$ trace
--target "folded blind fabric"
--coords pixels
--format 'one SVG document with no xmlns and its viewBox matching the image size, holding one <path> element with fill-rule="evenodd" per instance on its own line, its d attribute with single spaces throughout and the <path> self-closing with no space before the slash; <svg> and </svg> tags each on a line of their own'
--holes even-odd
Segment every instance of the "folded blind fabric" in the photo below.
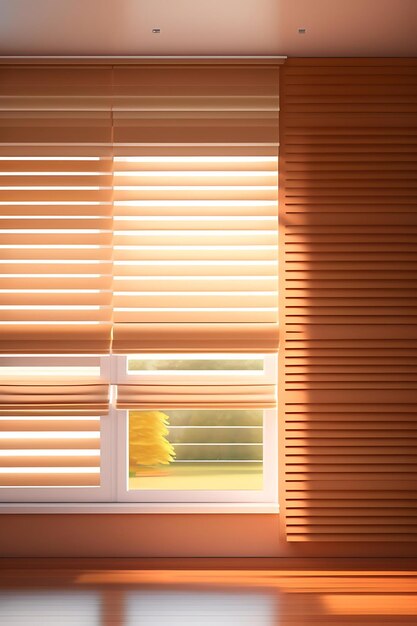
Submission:
<svg viewBox="0 0 417 626">
<path fill-rule="evenodd" d="M 124 384 L 118 385 L 117 396 L 117 407 L 121 409 L 170 408 L 270 408 L 276 406 L 276 396 L 275 385 L 261 384 L 209 385 L 179 384 L 142 384 L 132 385 Z"/>
<path fill-rule="evenodd" d="M 277 226 L 278 68 L 264 66 L 161 66 L 114 68 L 114 212 L 114 323 L 113 348 L 115 352 L 228 350 L 235 351 L 274 351 L 277 346 Z"/>
<path fill-rule="evenodd" d="M 69 415 L 80 411 L 89 415 L 99 415 L 108 411 L 109 397 L 109 388 L 107 384 L 89 383 L 77 383 L 67 384 L 63 383 L 47 384 L 37 384 L 29 383 L 25 385 L 19 384 L 4 384 L 0 382 L 0 415 L 8 414 L 13 415 L 36 415 L 40 413 L 51 413 L 62 415 Z"/>
<path fill-rule="evenodd" d="M 109 68 L 65 67 L 56 68 L 19 66 L 0 68 L 0 341 L 0 352 L 5 353 L 93 353 L 109 351 L 111 330 L 111 264 L 112 220 L 111 125 L 110 96 L 111 72 Z"/>
</svg>

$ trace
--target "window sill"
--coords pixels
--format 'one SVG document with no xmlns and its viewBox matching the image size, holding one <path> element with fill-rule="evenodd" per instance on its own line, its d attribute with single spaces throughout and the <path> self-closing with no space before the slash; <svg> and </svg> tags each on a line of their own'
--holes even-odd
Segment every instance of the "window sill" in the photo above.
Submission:
<svg viewBox="0 0 417 626">
<path fill-rule="evenodd" d="M 0 503 L 0 514 L 279 514 L 279 505 L 272 503 L 259 504 L 255 503 L 130 503 L 107 503 Z"/>
</svg>

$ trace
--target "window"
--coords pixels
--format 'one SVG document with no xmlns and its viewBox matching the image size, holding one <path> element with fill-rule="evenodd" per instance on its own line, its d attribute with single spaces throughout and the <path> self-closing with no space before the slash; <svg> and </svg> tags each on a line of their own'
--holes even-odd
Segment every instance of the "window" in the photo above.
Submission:
<svg viewBox="0 0 417 626">
<path fill-rule="evenodd" d="M 277 499 L 277 469 L 276 356 L 261 354 L 155 354 L 120 356 L 38 356 L 0 357 L 0 373 L 3 381 L 12 383 L 3 387 L 2 407 L 0 417 L 0 500 L 6 502 L 125 502 L 158 503 L 259 503 L 273 508 Z M 108 397 L 109 383 L 115 392 L 113 398 Z"/>
<path fill-rule="evenodd" d="M 251 502 L 276 503 L 277 483 L 277 462 L 276 363 L 275 355 L 250 354 L 166 354 L 118 357 L 119 385 L 117 405 L 124 410 L 119 412 L 118 425 L 119 440 L 118 477 L 118 497 L 124 501 L 158 502 Z"/>
<path fill-rule="evenodd" d="M 106 368 L 102 364 L 108 357 L 55 355 L 57 356 L 20 356 L 16 357 L 0 356 L 0 374 L 2 382 L 0 412 L 0 502 L 88 502 L 111 501 L 113 496 L 111 485 L 114 471 L 112 424 L 108 414 L 108 382 Z"/>
<path fill-rule="evenodd" d="M 116 503 L 146 507 L 177 504 L 190 511 L 192 503 L 275 505 L 277 489 L 276 355 L 278 344 L 278 67 L 274 60 L 259 61 L 114 64 L 74 66 L 0 67 L 5 92 L 0 94 L 2 135 L 0 157 L 0 498 L 7 502 Z"/>
</svg>

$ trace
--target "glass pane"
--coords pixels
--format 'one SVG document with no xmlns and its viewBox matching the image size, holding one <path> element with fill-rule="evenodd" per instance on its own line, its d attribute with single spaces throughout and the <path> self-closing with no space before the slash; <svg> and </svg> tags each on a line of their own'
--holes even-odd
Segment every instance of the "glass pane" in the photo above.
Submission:
<svg viewBox="0 0 417 626">
<path fill-rule="evenodd" d="M 237 356 L 231 355 L 206 355 L 202 354 L 198 355 L 176 355 L 150 355 L 136 356 L 128 358 L 128 372 L 150 373 L 154 372 L 158 373 L 165 372 L 170 374 L 190 372 L 194 374 L 205 373 L 211 373 L 215 374 L 224 373 L 230 373 L 234 374 L 242 372 L 249 374 L 262 374 L 264 370 L 264 359 L 262 355 L 244 355 Z"/>
<path fill-rule="evenodd" d="M 214 410 L 167 410 L 129 411 L 129 489 L 176 490 L 261 490 L 263 486 L 263 410 L 218 409 Z"/>
<path fill-rule="evenodd" d="M 95 377 L 100 377 L 100 357 L 87 357 L 83 355 L 71 356 L 47 355 L 49 356 L 0 356 L 0 376 L 13 379 L 27 377 L 45 379 L 60 377 L 66 378 Z"/>
</svg>

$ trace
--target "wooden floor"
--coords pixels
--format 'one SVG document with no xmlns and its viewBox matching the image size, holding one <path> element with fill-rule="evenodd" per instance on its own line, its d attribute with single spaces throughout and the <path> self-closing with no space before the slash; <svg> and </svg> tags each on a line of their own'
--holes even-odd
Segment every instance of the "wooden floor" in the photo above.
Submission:
<svg viewBox="0 0 417 626">
<path fill-rule="evenodd" d="M 41 560 L 3 559 L 0 563 L 0 625 L 63 626 L 140 626 L 210 626 L 275 626 L 334 625 L 417 626 L 417 572 L 415 560 L 381 560 L 341 559 L 337 560 L 245 559 L 171 559 L 167 560 L 103 559 L 96 560 L 48 559 Z"/>
</svg>

